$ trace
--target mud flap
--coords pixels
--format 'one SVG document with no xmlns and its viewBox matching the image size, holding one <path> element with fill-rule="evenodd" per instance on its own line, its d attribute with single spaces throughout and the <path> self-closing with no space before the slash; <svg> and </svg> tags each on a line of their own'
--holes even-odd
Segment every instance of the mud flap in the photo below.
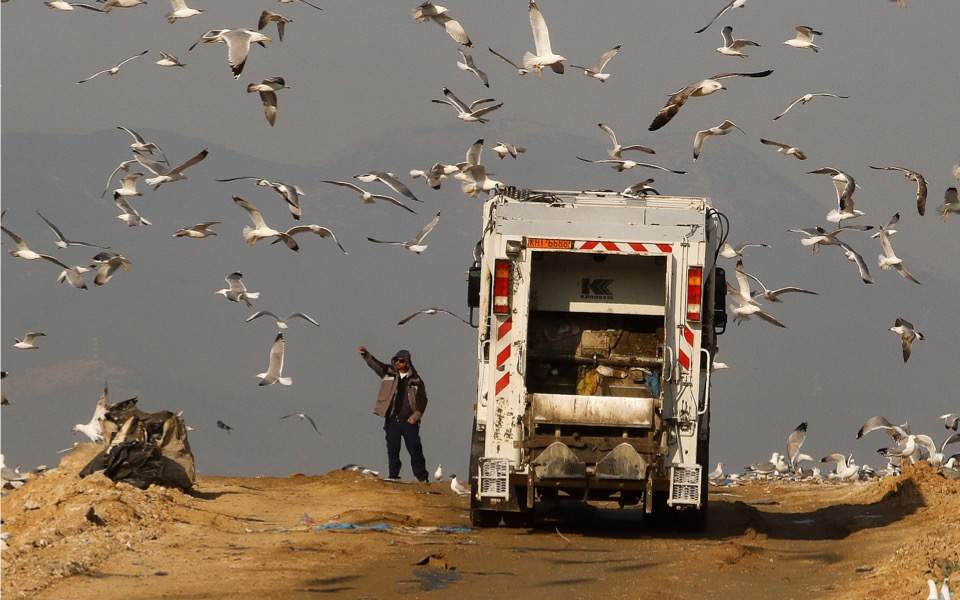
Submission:
<svg viewBox="0 0 960 600">
<path fill-rule="evenodd" d="M 634 447 L 627 443 L 621 443 L 600 460 L 596 465 L 596 477 L 600 479 L 643 480 L 648 465 L 644 457 L 638 453 Z"/>
<path fill-rule="evenodd" d="M 567 445 L 559 441 L 551 444 L 531 462 L 537 479 L 566 479 L 577 478 L 581 479 L 586 477 L 586 466 Z"/>
</svg>

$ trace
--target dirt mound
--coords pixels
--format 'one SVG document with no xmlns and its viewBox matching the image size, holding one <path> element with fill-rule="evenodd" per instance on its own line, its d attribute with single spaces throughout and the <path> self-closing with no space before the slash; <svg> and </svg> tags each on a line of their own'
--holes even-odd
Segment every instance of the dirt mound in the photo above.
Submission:
<svg viewBox="0 0 960 600">
<path fill-rule="evenodd" d="M 81 480 L 79 472 L 99 450 L 99 445 L 84 444 L 65 456 L 58 467 L 34 478 L 17 491 L 4 497 L 2 501 L 3 530 L 10 535 L 7 549 L 3 554 L 2 594 L 34 593 L 51 585 L 59 578 L 88 572 L 115 553 L 125 551 L 144 540 L 156 538 L 170 521 L 170 511 L 181 492 L 164 488 L 152 487 L 145 491 L 123 483 L 116 484 L 99 472 Z"/>
</svg>

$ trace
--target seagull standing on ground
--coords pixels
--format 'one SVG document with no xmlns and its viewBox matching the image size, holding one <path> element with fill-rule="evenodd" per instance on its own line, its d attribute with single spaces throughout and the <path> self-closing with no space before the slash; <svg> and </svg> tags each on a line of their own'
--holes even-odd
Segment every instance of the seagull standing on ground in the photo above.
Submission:
<svg viewBox="0 0 960 600">
<path fill-rule="evenodd" d="M 649 154 L 655 154 L 654 149 L 640 145 L 633 145 L 623 146 L 619 143 L 615 132 L 608 126 L 603 123 L 598 123 L 597 126 L 609 136 L 611 143 L 611 148 L 607 150 L 609 158 L 619 160 L 623 159 L 622 153 L 628 151 L 637 151 Z"/>
<path fill-rule="evenodd" d="M 550 67 L 556 74 L 564 74 L 564 63 L 567 59 L 560 55 L 556 54 L 552 51 L 549 33 L 544 17 L 535 0 L 530 0 L 528 6 L 528 14 L 534 39 L 535 53 L 525 52 L 523 59 L 524 68 L 534 71 L 540 77 L 544 67 Z"/>
<path fill-rule="evenodd" d="M 243 275 L 239 272 L 234 272 L 226 276 L 225 280 L 230 287 L 218 290 L 214 294 L 223 295 L 228 301 L 237 302 L 243 301 L 247 306 L 252 308 L 253 304 L 249 300 L 259 298 L 260 292 L 248 292 L 248 291 L 242 279 Z"/>
<path fill-rule="evenodd" d="M 286 414 L 279 419 L 282 420 L 292 417 L 297 417 L 299 420 L 309 422 L 309 423 L 317 434 L 320 434 L 315 421 L 312 417 L 302 412 Z"/>
<path fill-rule="evenodd" d="M 740 39 L 734 39 L 732 26 L 727 25 L 722 30 L 722 37 L 724 45 L 715 49 L 716 52 L 723 55 L 740 57 L 741 58 L 746 58 L 749 56 L 742 52 L 742 49 L 749 46 L 760 47 L 760 44 L 752 40 Z"/>
<path fill-rule="evenodd" d="M 648 129 L 652 132 L 663 127 L 678 113 L 680 109 L 690 97 L 699 97 L 711 95 L 719 90 L 727 89 L 720 80 L 732 77 L 740 77 L 763 78 L 773 73 L 772 68 L 764 71 L 748 73 L 723 73 L 717 74 L 689 85 L 673 93 L 654 119 Z"/>
<path fill-rule="evenodd" d="M 731 0 L 714 16 L 708 24 L 695 32 L 699 34 L 705 31 L 721 16 L 731 9 L 745 6 L 746 0 Z"/>
<path fill-rule="evenodd" d="M 471 494 L 469 487 L 458 481 L 457 477 L 454 473 L 451 477 L 451 482 L 450 484 L 451 490 L 459 496 L 463 496 Z"/>
<path fill-rule="evenodd" d="M 291 89 L 285 83 L 284 77 L 271 77 L 261 81 L 260 83 L 252 83 L 248 84 L 247 89 L 248 93 L 258 92 L 263 106 L 266 119 L 271 126 L 274 126 L 278 112 L 276 92 L 283 89 Z"/>
<path fill-rule="evenodd" d="M 724 475 L 723 468 L 724 464 L 722 462 L 718 462 L 716 468 L 708 474 L 708 481 L 711 483 L 716 483 L 723 480 L 725 476 Z"/>
<path fill-rule="evenodd" d="M 458 47 L 458 51 L 461 60 L 456 63 L 459 69 L 473 74 L 485 87 L 489 88 L 490 86 L 488 77 L 486 73 L 477 67 L 472 56 Z"/>
<path fill-rule="evenodd" d="M 455 41 L 460 44 L 468 47 L 472 46 L 472 42 L 461 24 L 450 16 L 447 8 L 428 1 L 421 4 L 412 10 L 412 15 L 415 21 L 419 23 L 429 20 L 444 28 L 449 36 Z"/>
<path fill-rule="evenodd" d="M 277 335 L 271 347 L 269 355 L 268 371 L 255 375 L 260 381 L 258 386 L 264 386 L 278 383 L 284 386 L 288 386 L 292 385 L 292 378 L 282 376 L 282 372 L 285 354 L 285 342 L 282 331 Z"/>
<path fill-rule="evenodd" d="M 720 124 L 705 130 L 701 130 L 696 133 L 693 144 L 693 159 L 698 160 L 703 144 L 707 138 L 714 136 L 719 136 L 728 134 L 733 129 L 738 130 L 745 134 L 741 128 L 731 121 L 725 120 Z"/>
<path fill-rule="evenodd" d="M 90 243 L 80 241 L 76 241 L 67 239 L 59 228 L 48 219 L 42 215 L 38 210 L 37 215 L 41 218 L 54 233 L 57 238 L 55 245 L 60 248 L 66 248 L 70 246 L 81 246 L 92 247 L 102 249 L 109 249 L 109 247 L 105 247 Z"/>
<path fill-rule="evenodd" d="M 413 313 L 402 319 L 396 325 L 401 326 L 420 315 L 427 315 L 446 314 L 457 319 L 466 324 L 472 327 L 474 326 L 469 321 L 446 309 L 434 307 L 423 309 Z"/>
<path fill-rule="evenodd" d="M 927 187 L 927 182 L 923 175 L 916 171 L 902 167 L 896 166 L 884 166 L 880 167 L 868 165 L 870 169 L 878 170 L 897 171 L 903 173 L 904 177 L 908 180 L 916 183 L 916 203 L 918 214 L 924 216 L 928 190 Z"/>
<path fill-rule="evenodd" d="M 295 312 L 282 319 L 278 316 L 270 311 L 266 310 L 262 310 L 256 312 L 246 319 L 245 322 L 249 322 L 262 316 L 269 316 L 275 319 L 277 329 L 288 329 L 288 321 L 294 318 L 300 318 L 318 327 L 321 325 L 313 317 L 301 312 Z"/>
<path fill-rule="evenodd" d="M 432 99 L 431 102 L 441 104 L 446 104 L 453 108 L 457 113 L 457 118 L 465 122 L 470 122 L 487 123 L 488 119 L 483 118 L 483 116 L 501 107 L 503 102 L 493 105 L 480 108 L 476 108 L 478 105 L 497 101 L 493 98 L 475 100 L 468 106 L 462 101 L 448 88 L 444 87 L 442 91 L 447 100 Z"/>
<path fill-rule="evenodd" d="M 913 343 L 917 340 L 923 340 L 927 338 L 919 331 L 917 331 L 911 323 L 899 317 L 895 321 L 895 325 L 888 329 L 900 336 L 901 341 L 902 355 L 905 364 L 911 356 Z"/>
<path fill-rule="evenodd" d="M 39 349 L 35 342 L 35 338 L 42 337 L 46 337 L 46 333 L 40 332 L 29 331 L 24 334 L 22 339 L 18 338 L 14 338 L 16 343 L 12 347 L 19 349 Z"/>
<path fill-rule="evenodd" d="M 960 426 L 960 415 L 951 413 L 947 413 L 938 417 L 944 421 L 944 425 L 946 429 L 951 429 L 956 432 Z"/>
<path fill-rule="evenodd" d="M 621 46 L 619 44 L 604 52 L 597 63 L 592 67 L 587 67 L 570 64 L 571 68 L 582 69 L 585 75 L 598 80 L 602 83 L 606 81 L 612 75 L 602 71 L 610 61 L 619 53 Z"/>
<path fill-rule="evenodd" d="M 107 412 L 107 405 L 108 389 L 105 381 L 104 389 L 99 398 L 92 417 L 88 423 L 84 424 L 77 424 L 73 426 L 72 432 L 84 434 L 92 442 L 103 442 L 102 428 L 102 424 Z"/>
<path fill-rule="evenodd" d="M 800 160 L 806 160 L 807 158 L 806 154 L 802 152 L 799 148 L 783 143 L 762 138 L 760 140 L 762 144 L 776 147 L 778 153 L 782 153 L 787 156 L 792 156 Z"/>
<path fill-rule="evenodd" d="M 798 104 L 805 105 L 810 102 L 815 98 L 820 97 L 829 97 L 841 99 L 848 99 L 850 96 L 844 96 L 831 93 L 819 92 L 815 93 L 807 93 L 793 100 L 782 113 L 773 118 L 773 120 L 778 120 L 789 112 L 792 108 Z"/>
<path fill-rule="evenodd" d="M 122 66 L 128 62 L 140 57 L 149 52 L 149 50 L 146 50 L 125 59 L 116 65 L 112 67 L 102 70 L 84 79 L 78 81 L 75 83 L 80 84 L 93 79 L 103 74 L 108 74 L 112 76 L 117 74 Z"/>
<path fill-rule="evenodd" d="M 434 218 L 427 224 L 420 231 L 411 241 L 399 242 L 384 241 L 368 237 L 368 241 L 379 244 L 384 244 L 400 246 L 418 255 L 425 251 L 428 247 L 424 242 L 426 238 L 432 231 L 439 221 L 440 213 L 439 210 Z"/>
<path fill-rule="evenodd" d="M 811 27 L 807 26 L 795 26 L 796 34 L 794 38 L 784 41 L 783 44 L 800 49 L 809 49 L 816 53 L 821 49 L 812 42 L 815 35 L 823 35 L 823 33 L 815 30 Z"/>
</svg>

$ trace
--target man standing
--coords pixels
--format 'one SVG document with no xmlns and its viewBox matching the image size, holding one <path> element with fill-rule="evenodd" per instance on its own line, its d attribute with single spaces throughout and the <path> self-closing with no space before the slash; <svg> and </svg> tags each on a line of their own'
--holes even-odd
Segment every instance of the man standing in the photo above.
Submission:
<svg viewBox="0 0 960 600">
<path fill-rule="evenodd" d="M 360 346 L 358 351 L 367 364 L 382 380 L 373 413 L 385 419 L 384 427 L 388 456 L 390 479 L 399 479 L 402 465 L 400 458 L 401 438 L 410 456 L 414 476 L 421 482 L 428 482 L 428 476 L 419 433 L 420 423 L 427 404 L 427 398 L 425 385 L 411 362 L 411 353 L 406 350 L 398 350 L 389 364 L 382 363 L 370 354 L 364 346 Z"/>
</svg>

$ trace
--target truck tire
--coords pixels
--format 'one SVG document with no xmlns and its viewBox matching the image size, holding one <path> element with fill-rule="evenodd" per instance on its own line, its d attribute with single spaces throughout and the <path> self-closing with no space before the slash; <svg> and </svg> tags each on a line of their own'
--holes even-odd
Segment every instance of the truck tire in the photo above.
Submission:
<svg viewBox="0 0 960 600">
<path fill-rule="evenodd" d="M 474 419 L 472 429 L 471 448 L 469 460 L 469 477 L 471 494 L 470 499 L 470 519 L 472 527 L 483 528 L 498 527 L 501 517 L 499 512 L 480 508 L 478 497 L 478 477 L 479 459 L 484 450 L 485 440 L 485 432 L 478 431 L 476 425 L 476 419 Z"/>
</svg>

